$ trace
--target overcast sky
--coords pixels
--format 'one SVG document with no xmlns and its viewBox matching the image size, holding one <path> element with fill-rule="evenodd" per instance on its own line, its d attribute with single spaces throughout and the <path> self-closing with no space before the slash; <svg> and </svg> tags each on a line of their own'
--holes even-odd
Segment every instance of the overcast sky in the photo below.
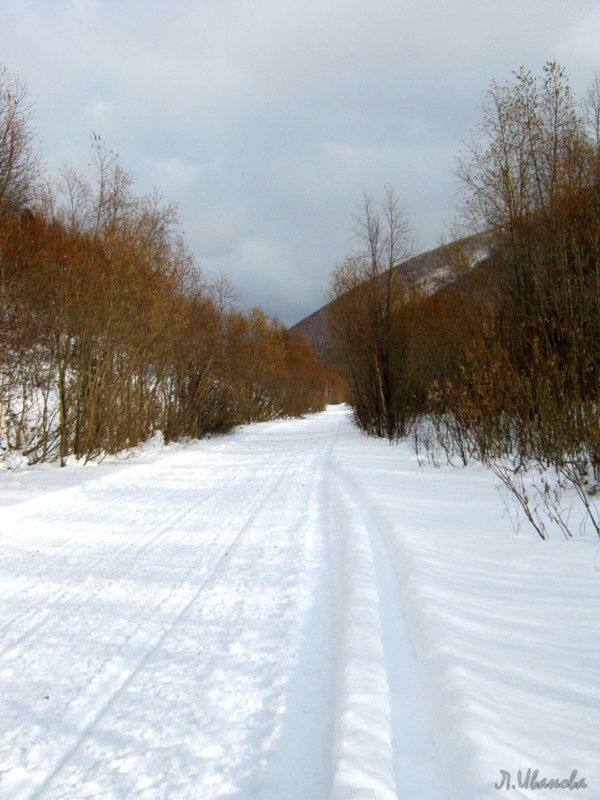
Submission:
<svg viewBox="0 0 600 800">
<path fill-rule="evenodd" d="M 522 64 L 538 74 L 548 59 L 565 65 L 576 93 L 583 93 L 600 58 L 600 1 L 591 0 L 0 0 L 0 61 L 26 83 L 36 111 L 35 125 L 50 173 L 56 175 L 63 161 L 85 171 L 91 132 L 99 133 L 135 178 L 140 194 L 156 186 L 178 203 L 185 236 L 208 279 L 224 271 L 237 286 L 246 305 L 256 305 L 292 324 L 324 303 L 330 269 L 352 249 L 352 220 L 363 191 L 378 196 L 386 183 L 393 186 L 406 204 L 425 250 L 436 245 L 456 213 L 457 188 L 452 173 L 456 152 L 478 120 L 478 105 L 492 78 L 503 81 Z"/>
</svg>

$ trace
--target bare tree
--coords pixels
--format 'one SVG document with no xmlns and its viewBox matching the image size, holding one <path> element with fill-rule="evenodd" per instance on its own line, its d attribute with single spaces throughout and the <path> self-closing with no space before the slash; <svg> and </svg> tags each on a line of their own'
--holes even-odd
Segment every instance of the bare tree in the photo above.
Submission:
<svg viewBox="0 0 600 800">
<path fill-rule="evenodd" d="M 241 299 L 241 295 L 236 289 L 233 283 L 225 274 L 221 272 L 214 281 L 209 288 L 210 294 L 215 306 L 220 314 L 227 314 L 236 310 Z"/>
<path fill-rule="evenodd" d="M 357 423 L 369 433 L 394 439 L 405 434 L 412 387 L 408 377 L 410 370 L 410 288 L 403 284 L 395 268 L 413 254 L 416 246 L 416 238 L 404 207 L 391 187 L 386 187 L 382 203 L 378 208 L 372 198 L 364 194 L 361 210 L 355 219 L 355 238 L 358 243 L 358 250 L 333 272 L 330 291 L 333 302 L 330 315 L 330 325 L 344 373 L 349 386 Z"/>
<path fill-rule="evenodd" d="M 583 103 L 585 121 L 587 123 L 591 139 L 597 149 L 600 149 L 600 70 L 596 67 L 594 74 Z"/>
<path fill-rule="evenodd" d="M 64 164 L 60 172 L 57 190 L 62 202 L 58 210 L 60 218 L 69 232 L 73 233 L 82 232 L 89 226 L 93 190 L 89 183 L 70 165 Z"/>
<path fill-rule="evenodd" d="M 598 146 L 600 134 L 600 76 L 596 72 L 582 110 L 573 97 L 564 69 L 550 61 L 538 77 L 520 69 L 506 85 L 493 82 L 483 105 L 483 117 L 476 136 L 459 163 L 458 174 L 465 190 L 467 208 L 479 223 L 494 230 L 496 241 L 495 265 L 500 279 L 491 322 L 472 344 L 458 390 L 456 436 L 469 440 L 471 452 L 497 469 L 502 458 L 500 476 L 525 510 L 531 510 L 518 473 L 527 468 L 553 469 L 563 485 L 570 485 L 584 501 L 583 484 L 597 480 L 600 469 L 600 433 L 597 408 L 600 396 L 600 370 L 598 343 L 600 336 L 600 195 Z"/>
<path fill-rule="evenodd" d="M 98 134 L 94 133 L 91 138 L 92 159 L 90 164 L 96 175 L 93 217 L 93 229 L 96 234 L 114 224 L 119 220 L 136 210 L 137 199 L 132 191 L 133 179 L 124 169 L 121 164 L 117 153 L 110 149 Z"/>
<path fill-rule="evenodd" d="M 41 173 L 40 158 L 35 144 L 33 131 L 31 125 L 32 112 L 25 85 L 2 65 L 0 71 L 0 202 L 8 211 L 17 212 L 31 203 L 33 194 Z"/>
</svg>

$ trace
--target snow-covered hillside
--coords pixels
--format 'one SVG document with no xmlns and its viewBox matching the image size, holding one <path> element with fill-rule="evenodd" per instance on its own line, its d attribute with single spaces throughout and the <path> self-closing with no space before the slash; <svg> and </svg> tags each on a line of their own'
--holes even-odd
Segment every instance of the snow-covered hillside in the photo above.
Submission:
<svg viewBox="0 0 600 800">
<path fill-rule="evenodd" d="M 60 470 L 46 466 L 3 475 L 0 493 L 0 796 L 5 800 L 130 799 L 393 800 L 474 800 L 572 795 L 600 799 L 600 565 L 595 541 L 544 541 L 513 532 L 491 475 L 476 467 L 458 470 L 419 467 L 409 448 L 364 438 L 352 427 L 347 408 L 334 407 L 303 420 L 262 423 L 219 439 L 143 451 L 134 459 Z M 575 769 L 579 790 L 536 788 L 534 781 L 569 780 Z"/>
</svg>

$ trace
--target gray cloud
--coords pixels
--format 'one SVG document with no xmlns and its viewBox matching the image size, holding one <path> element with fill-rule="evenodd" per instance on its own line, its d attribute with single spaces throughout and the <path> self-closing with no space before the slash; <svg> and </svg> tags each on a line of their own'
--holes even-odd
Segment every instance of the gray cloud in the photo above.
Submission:
<svg viewBox="0 0 600 800">
<path fill-rule="evenodd" d="M 63 0 L 7 0 L 2 5 L 1 60 L 27 83 L 37 110 L 37 128 L 52 173 L 65 161 L 84 169 L 91 131 L 101 134 L 136 178 L 141 192 L 156 184 L 180 205 L 180 216 L 188 239 L 208 278 L 223 270 L 236 282 L 248 305 L 257 304 L 291 324 L 323 303 L 330 268 L 351 249 L 352 216 L 364 189 L 377 195 L 385 184 L 392 184 L 407 204 L 424 246 L 434 246 L 453 215 L 457 197 L 451 171 L 461 141 L 478 120 L 477 106 L 491 79 L 505 80 L 522 64 L 537 72 L 548 58 L 565 64 L 576 91 L 582 93 L 595 65 L 600 31 L 600 8 L 595 0 L 502 0 L 302 0 Z"/>
</svg>

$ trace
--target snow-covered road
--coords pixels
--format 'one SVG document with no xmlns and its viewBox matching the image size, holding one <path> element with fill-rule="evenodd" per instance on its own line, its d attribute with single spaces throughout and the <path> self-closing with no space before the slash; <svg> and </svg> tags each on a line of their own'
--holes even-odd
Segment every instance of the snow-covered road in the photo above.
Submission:
<svg viewBox="0 0 600 800">
<path fill-rule="evenodd" d="M 376 798 L 394 798 L 394 764 L 391 731 L 392 717 L 401 730 L 404 714 L 414 715 L 415 674 L 395 674 L 393 707 L 381 624 L 398 612 L 392 586 L 386 583 L 386 620 L 380 612 L 370 527 L 338 470 L 332 468 L 332 453 L 344 411 L 296 422 L 280 422 L 248 428 L 242 434 L 190 447 L 151 463 L 123 468 L 82 485 L 35 499 L 5 513 L 2 542 L 2 637 L 1 641 L 3 798 L 176 798 L 251 797 L 291 799 L 353 797 L 355 788 L 372 788 Z M 425 730 L 420 745 L 434 764 L 433 745 Z M 415 772 L 422 771 L 422 760 L 415 759 Z"/>
<path fill-rule="evenodd" d="M 130 800 L 211 800 L 215 798 L 277 800 L 440 800 L 499 796 L 493 785 L 503 769 L 571 765 L 591 780 L 588 746 L 572 740 L 544 763 L 525 763 L 536 751 L 485 746 L 490 713 L 518 685 L 510 671 L 498 697 L 485 700 L 477 677 L 466 686 L 459 656 L 450 659 L 446 633 L 456 626 L 465 660 L 478 651 L 483 676 L 490 674 L 479 648 L 493 632 L 481 612 L 475 621 L 450 613 L 454 600 L 480 580 L 484 610 L 486 586 L 491 586 L 495 625 L 514 612 L 514 587 L 507 587 L 505 600 L 484 557 L 499 526 L 478 536 L 472 563 L 466 558 L 469 524 L 459 518 L 444 574 L 440 559 L 444 546 L 431 521 L 432 537 L 411 550 L 415 513 L 425 513 L 437 491 L 419 496 L 418 467 L 404 452 L 363 438 L 351 427 L 346 409 L 338 407 L 306 419 L 251 425 L 230 436 L 143 455 L 136 461 L 80 468 L 66 489 L 43 491 L 34 471 L 7 488 L 0 535 L 0 795 L 3 800 Z M 597 646 L 583 654 L 582 671 L 571 686 L 565 676 L 569 646 L 581 646 L 597 628 L 591 601 L 598 597 L 594 570 L 579 576 L 580 607 L 568 607 L 580 616 L 578 634 L 544 665 L 546 682 L 559 664 L 561 713 L 568 720 L 570 690 L 576 705 L 597 702 Z M 490 480 L 470 477 L 475 505 L 498 511 Z M 501 541 L 499 571 L 507 557 L 519 577 L 512 536 Z M 523 733 L 508 717 L 492 726 L 500 738 Z M 576 730 L 588 738 L 598 718 L 580 713 Z M 467 589 L 458 586 L 455 553 L 470 576 Z M 448 474 L 429 470 L 429 485 L 439 487 Z M 586 543 L 580 543 L 573 568 L 587 562 Z M 521 679 L 518 629 L 512 644 Z M 448 514 L 448 496 L 442 494 L 440 515 Z M 415 502 L 399 490 L 403 476 Z M 557 711 L 550 686 L 548 715 Z M 544 796 L 517 789 L 513 797 Z M 500 645 L 489 642 L 491 664 Z M 395 528 L 406 522 L 411 536 Z M 432 641 L 433 629 L 446 626 Z"/>
</svg>

